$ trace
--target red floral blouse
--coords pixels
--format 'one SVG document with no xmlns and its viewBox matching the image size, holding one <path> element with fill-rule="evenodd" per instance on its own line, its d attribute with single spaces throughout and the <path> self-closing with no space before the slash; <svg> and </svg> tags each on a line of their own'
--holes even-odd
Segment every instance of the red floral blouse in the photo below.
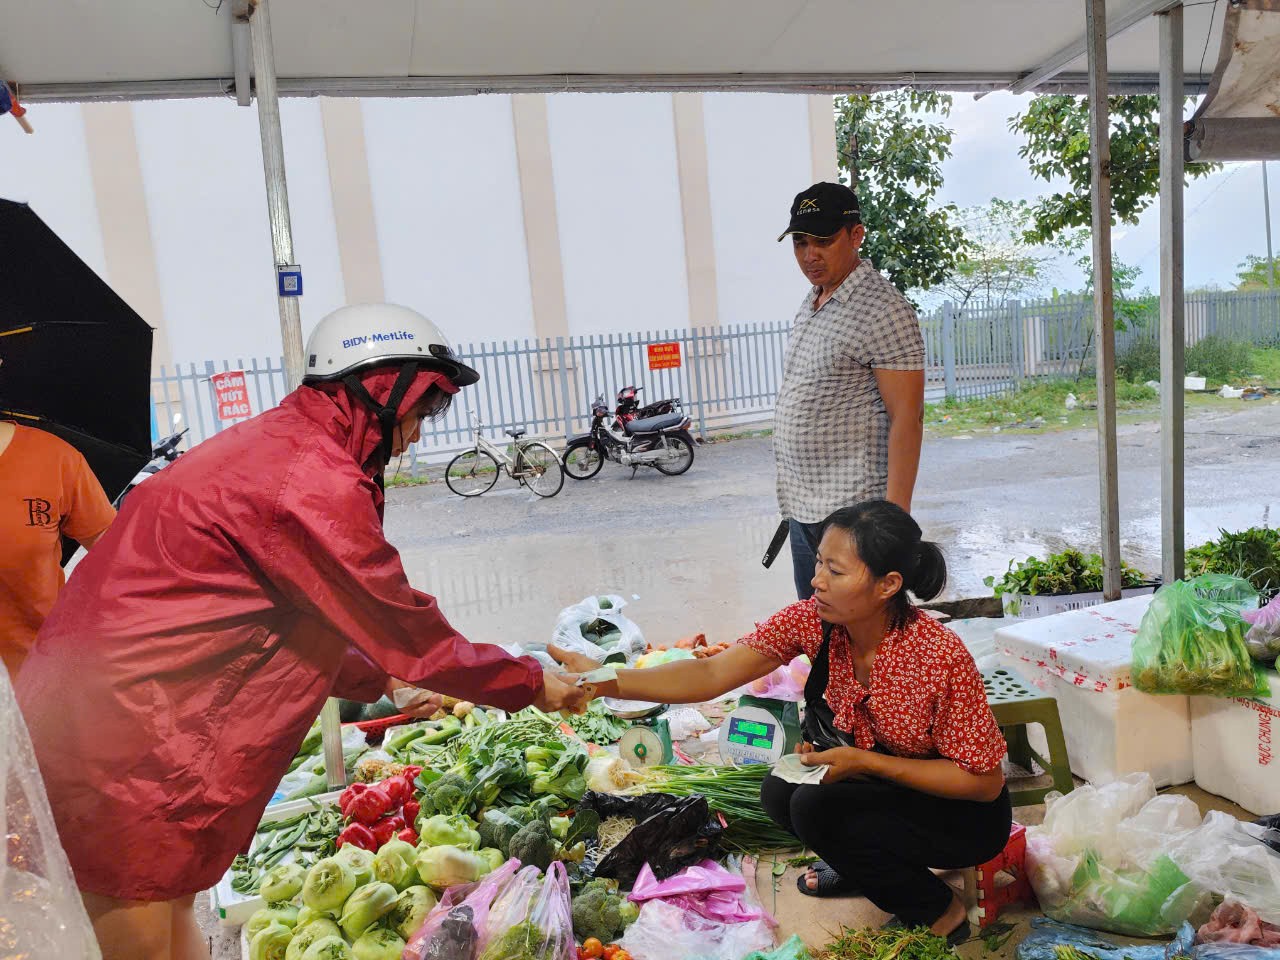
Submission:
<svg viewBox="0 0 1280 960">
<path fill-rule="evenodd" d="M 978 775 L 998 768 L 1006 752 L 1006 744 L 988 704 L 982 678 L 970 653 L 957 635 L 929 616 L 918 614 L 903 628 L 889 631 L 878 648 L 872 666 L 869 689 L 858 682 L 851 658 L 849 637 L 843 626 L 832 629 L 829 652 L 830 676 L 826 699 L 834 713 L 836 726 L 855 735 L 858 747 L 871 750 L 878 744 L 897 756 L 921 759 L 943 757 Z M 759 653 L 785 663 L 802 654 L 816 658 L 822 642 L 822 625 L 814 600 L 797 602 L 773 615 L 740 641 Z"/>
</svg>

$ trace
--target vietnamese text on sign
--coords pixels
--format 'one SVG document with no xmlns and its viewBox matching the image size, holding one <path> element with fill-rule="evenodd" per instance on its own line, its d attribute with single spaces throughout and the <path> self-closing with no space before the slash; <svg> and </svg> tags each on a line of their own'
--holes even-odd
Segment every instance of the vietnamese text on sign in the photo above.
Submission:
<svg viewBox="0 0 1280 960">
<path fill-rule="evenodd" d="M 679 368 L 681 364 L 680 344 L 675 342 L 648 344 L 648 364 L 650 370 L 655 370 Z"/>
<path fill-rule="evenodd" d="M 219 420 L 232 420 L 250 417 L 253 415 L 247 391 L 246 375 L 244 371 L 228 371 L 214 376 L 212 380 L 216 399 Z"/>
</svg>

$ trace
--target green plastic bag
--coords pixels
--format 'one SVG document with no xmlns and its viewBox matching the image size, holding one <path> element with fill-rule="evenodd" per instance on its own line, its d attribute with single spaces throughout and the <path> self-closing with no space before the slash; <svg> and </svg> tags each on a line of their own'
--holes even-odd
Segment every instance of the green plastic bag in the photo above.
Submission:
<svg viewBox="0 0 1280 960">
<path fill-rule="evenodd" d="M 1136 865 L 1114 867 L 1103 860 L 1096 850 L 1088 849 L 1083 852 L 1068 889 L 1060 891 L 1057 897 L 1041 896 L 1041 905 L 1047 915 L 1058 921 L 1140 937 L 1167 936 L 1199 910 L 1205 898 L 1203 893 L 1177 866 L 1167 855 L 1161 855 L 1145 870 Z"/>
<path fill-rule="evenodd" d="M 1143 618 L 1133 643 L 1131 673 L 1135 688 L 1149 693 L 1243 697 L 1269 696 L 1269 682 L 1250 657 L 1244 638 L 1250 626 L 1240 617 L 1243 606 L 1256 606 L 1257 594 L 1246 581 L 1220 575 L 1207 575 L 1192 580 L 1173 582 L 1156 593 Z"/>
<path fill-rule="evenodd" d="M 771 951 L 750 953 L 742 960 L 813 960 L 805 944 L 798 935 L 792 935 L 785 943 Z"/>
</svg>

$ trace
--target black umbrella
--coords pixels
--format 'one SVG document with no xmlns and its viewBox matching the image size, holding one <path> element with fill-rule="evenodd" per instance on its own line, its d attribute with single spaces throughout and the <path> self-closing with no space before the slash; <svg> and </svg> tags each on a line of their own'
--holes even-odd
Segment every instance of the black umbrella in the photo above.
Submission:
<svg viewBox="0 0 1280 960">
<path fill-rule="evenodd" d="M 26 205 L 0 199 L 0 416 L 49 431 L 70 443 L 83 454 L 109 497 L 113 500 L 150 458 L 150 374 L 152 329 Z"/>
</svg>

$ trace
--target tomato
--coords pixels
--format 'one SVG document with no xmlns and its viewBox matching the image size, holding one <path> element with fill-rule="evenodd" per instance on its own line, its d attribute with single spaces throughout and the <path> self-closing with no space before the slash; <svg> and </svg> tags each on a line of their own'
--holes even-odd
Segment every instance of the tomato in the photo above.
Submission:
<svg viewBox="0 0 1280 960">
<path fill-rule="evenodd" d="M 584 960 L 600 960 L 604 954 L 604 948 L 602 942 L 598 939 L 593 937 L 584 941 L 581 950 L 581 954 Z"/>
<path fill-rule="evenodd" d="M 614 960 L 621 949 L 617 944 L 610 944 L 605 946 L 603 956 L 605 960 Z"/>
</svg>

